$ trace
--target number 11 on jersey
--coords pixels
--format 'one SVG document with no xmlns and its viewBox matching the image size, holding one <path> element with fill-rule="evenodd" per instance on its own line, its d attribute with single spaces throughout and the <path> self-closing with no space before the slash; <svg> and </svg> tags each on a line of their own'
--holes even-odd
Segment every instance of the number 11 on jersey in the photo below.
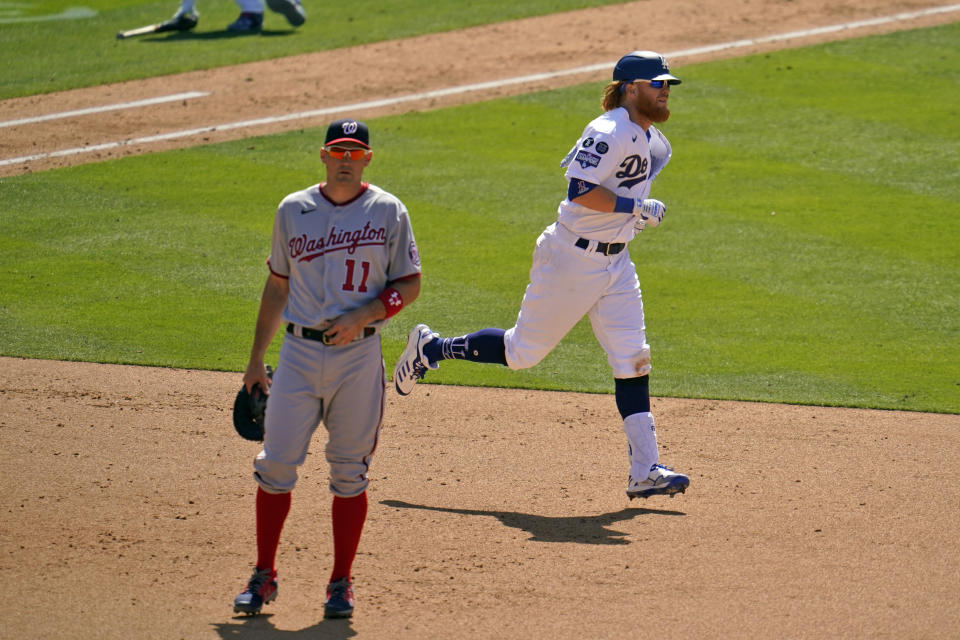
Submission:
<svg viewBox="0 0 960 640">
<path fill-rule="evenodd" d="M 370 263 L 366 261 L 362 261 L 360 265 L 362 273 L 359 286 L 355 288 L 354 284 L 354 280 L 356 268 L 356 262 L 352 259 L 346 259 L 346 278 L 342 288 L 345 291 L 357 291 L 361 293 L 367 292 L 366 283 L 369 275 L 370 267 Z"/>
</svg>

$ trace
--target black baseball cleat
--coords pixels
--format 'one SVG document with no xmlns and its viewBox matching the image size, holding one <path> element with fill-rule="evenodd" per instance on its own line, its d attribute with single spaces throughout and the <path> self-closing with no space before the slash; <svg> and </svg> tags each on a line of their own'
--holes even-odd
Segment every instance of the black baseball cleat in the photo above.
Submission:
<svg viewBox="0 0 960 640">
<path fill-rule="evenodd" d="M 230 32 L 237 33 L 255 34 L 260 32 L 262 27 L 263 17 L 262 13 L 243 12 L 236 20 L 228 25 L 226 29 Z"/>
<path fill-rule="evenodd" d="M 299 0 L 267 0 L 267 5 L 272 11 L 283 14 L 291 26 L 297 27 L 305 23 L 306 19 L 306 13 Z"/>
<path fill-rule="evenodd" d="M 179 12 L 170 19 L 163 23 L 157 31 L 188 31 L 194 28 L 198 23 L 198 15 L 194 12 Z"/>
<path fill-rule="evenodd" d="M 243 592 L 237 595 L 234 601 L 233 609 L 234 613 L 242 613 L 250 615 L 257 615 L 264 605 L 270 603 L 277 597 L 278 589 L 277 574 L 275 570 L 267 569 L 261 569 L 255 567 L 254 572 Z"/>
<path fill-rule="evenodd" d="M 354 610 L 355 602 L 351 581 L 345 577 L 332 582 L 328 585 L 324 611 L 324 618 L 348 618 L 352 616 Z"/>
</svg>

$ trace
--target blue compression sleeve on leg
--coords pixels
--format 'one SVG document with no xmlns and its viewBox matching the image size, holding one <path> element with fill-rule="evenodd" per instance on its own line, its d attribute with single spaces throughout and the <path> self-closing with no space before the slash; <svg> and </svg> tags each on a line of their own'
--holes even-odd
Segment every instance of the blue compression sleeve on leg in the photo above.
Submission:
<svg viewBox="0 0 960 640">
<path fill-rule="evenodd" d="M 489 328 L 467 335 L 466 350 L 465 358 L 472 361 L 499 364 L 506 366 L 504 336 L 506 331 L 496 328 Z"/>
<path fill-rule="evenodd" d="M 615 398 L 617 407 L 623 419 L 632 414 L 650 412 L 649 387 L 649 375 L 631 378 L 615 378 Z"/>
<path fill-rule="evenodd" d="M 506 366 L 504 336 L 505 330 L 495 328 L 488 328 L 463 336 L 451 338 L 440 338 L 432 341 L 424 346 L 424 355 L 433 363 L 448 359 L 460 359 L 477 362 L 500 364 Z"/>
</svg>

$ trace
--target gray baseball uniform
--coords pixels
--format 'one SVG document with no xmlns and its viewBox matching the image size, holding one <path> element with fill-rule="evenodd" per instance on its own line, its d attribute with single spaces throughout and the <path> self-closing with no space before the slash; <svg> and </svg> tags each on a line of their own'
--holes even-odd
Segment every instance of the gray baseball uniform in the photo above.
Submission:
<svg viewBox="0 0 960 640">
<path fill-rule="evenodd" d="M 420 263 L 408 213 L 399 199 L 373 185 L 367 184 L 353 201 L 338 206 L 328 201 L 318 184 L 285 197 L 275 216 L 269 268 L 274 275 L 289 279 L 290 290 L 283 316 L 287 328 L 266 411 L 264 448 L 255 460 L 256 479 L 264 489 L 272 493 L 292 491 L 297 479 L 297 467 L 304 462 L 312 434 L 322 421 L 330 435 L 325 453 L 330 466 L 330 491 L 347 498 L 362 493 L 368 484 L 367 469 L 376 445 L 383 413 L 386 378 L 378 331 L 388 320 L 375 321 L 353 342 L 341 348 L 307 336 L 318 336 L 329 321 L 374 299 L 391 282 L 420 274 Z"/>
</svg>

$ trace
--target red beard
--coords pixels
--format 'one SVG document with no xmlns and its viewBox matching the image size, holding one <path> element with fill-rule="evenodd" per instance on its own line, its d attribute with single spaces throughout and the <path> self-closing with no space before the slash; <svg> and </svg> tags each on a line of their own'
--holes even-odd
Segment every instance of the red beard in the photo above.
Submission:
<svg viewBox="0 0 960 640">
<path fill-rule="evenodd" d="M 670 115 L 670 109 L 665 105 L 661 105 L 655 102 L 651 104 L 644 105 L 643 113 L 651 122 L 660 123 L 667 121 Z"/>
</svg>

